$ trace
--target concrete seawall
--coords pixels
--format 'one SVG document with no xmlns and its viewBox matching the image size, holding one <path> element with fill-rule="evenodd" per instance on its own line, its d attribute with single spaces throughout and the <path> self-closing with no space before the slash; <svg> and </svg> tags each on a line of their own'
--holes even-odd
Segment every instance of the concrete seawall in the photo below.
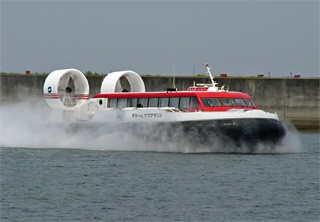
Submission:
<svg viewBox="0 0 320 222">
<path fill-rule="evenodd" d="M 284 120 L 291 121 L 299 130 L 307 130 L 320 131 L 320 101 L 319 88 L 320 78 L 303 79 L 281 78 L 217 78 L 218 86 L 228 85 L 231 91 L 240 91 L 250 94 L 254 99 L 261 109 L 271 112 L 276 112 Z M 43 94 L 42 90 L 46 75 L 40 75 L 28 76 L 22 75 L 0 75 L 0 99 L 2 104 L 9 102 L 16 102 L 25 100 L 32 101 L 38 101 L 43 100 Z M 173 81 L 171 77 L 143 77 L 147 91 L 163 91 L 172 86 Z M 195 83 L 210 83 L 209 78 L 175 77 L 175 83 L 178 90 L 185 90 Z M 88 80 L 90 87 L 90 96 L 100 92 L 100 88 L 103 78 L 98 76 L 88 76 Z"/>
</svg>

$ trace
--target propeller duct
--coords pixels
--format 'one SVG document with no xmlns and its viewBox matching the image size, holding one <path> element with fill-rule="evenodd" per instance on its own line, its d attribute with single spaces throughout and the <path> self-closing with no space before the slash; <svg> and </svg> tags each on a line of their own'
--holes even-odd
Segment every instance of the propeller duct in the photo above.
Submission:
<svg viewBox="0 0 320 222">
<path fill-rule="evenodd" d="M 74 69 L 64 69 L 62 70 L 56 70 L 50 73 L 46 79 L 44 85 L 43 90 L 45 97 L 46 101 L 50 107 L 55 108 L 61 109 L 65 110 L 66 109 L 75 107 L 87 101 L 89 94 L 89 85 L 87 80 L 83 73 L 78 70 Z"/>
<path fill-rule="evenodd" d="M 145 92 L 145 86 L 143 81 L 139 74 L 136 73 L 128 70 L 129 71 L 124 71 L 114 72 L 107 75 L 104 79 L 101 86 L 101 93 L 120 92 L 124 90 L 121 85 L 120 80 L 122 77 L 126 78 L 129 84 L 131 89 L 130 91 L 133 92 Z"/>
</svg>

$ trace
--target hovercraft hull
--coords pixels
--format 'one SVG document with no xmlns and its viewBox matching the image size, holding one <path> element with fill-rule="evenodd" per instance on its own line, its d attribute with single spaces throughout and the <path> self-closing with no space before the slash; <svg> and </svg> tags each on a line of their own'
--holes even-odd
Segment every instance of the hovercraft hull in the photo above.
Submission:
<svg viewBox="0 0 320 222">
<path fill-rule="evenodd" d="M 175 143 L 181 145 L 186 145 L 200 148 L 214 146 L 219 146 L 223 152 L 224 147 L 231 146 L 236 149 L 245 146 L 253 153 L 257 145 L 265 145 L 271 148 L 271 149 L 281 145 L 282 141 L 286 134 L 286 129 L 283 123 L 274 119 L 266 119 L 252 118 L 250 119 L 226 119 L 199 121 L 169 122 L 156 122 L 116 123 L 103 124 L 91 123 L 73 123 L 68 126 L 68 132 L 73 134 L 80 132 L 94 132 L 95 137 L 100 137 L 107 134 L 120 133 L 124 136 L 132 136 L 139 140 L 149 143 L 160 143 L 165 145 L 167 143 Z"/>
</svg>

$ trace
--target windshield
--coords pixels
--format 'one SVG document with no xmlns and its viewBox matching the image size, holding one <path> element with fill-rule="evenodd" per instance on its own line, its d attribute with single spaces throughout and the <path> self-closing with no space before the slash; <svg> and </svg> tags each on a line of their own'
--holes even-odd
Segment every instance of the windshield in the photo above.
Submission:
<svg viewBox="0 0 320 222">
<path fill-rule="evenodd" d="M 207 107 L 212 107 L 221 106 L 221 104 L 217 98 L 203 98 L 201 99 L 204 106 Z"/>
</svg>

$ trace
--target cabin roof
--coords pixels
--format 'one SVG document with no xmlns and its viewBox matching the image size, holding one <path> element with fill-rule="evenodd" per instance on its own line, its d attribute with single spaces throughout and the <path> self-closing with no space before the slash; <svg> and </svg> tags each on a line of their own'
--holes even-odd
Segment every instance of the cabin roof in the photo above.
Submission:
<svg viewBox="0 0 320 222">
<path fill-rule="evenodd" d="M 205 97 L 212 98 L 246 98 L 251 99 L 251 96 L 245 93 L 228 91 L 219 92 L 197 91 L 165 91 L 161 92 L 119 92 L 113 93 L 97 94 L 92 98 L 148 98 L 169 97 L 187 97 L 194 96 L 202 98 L 207 98 Z"/>
</svg>

